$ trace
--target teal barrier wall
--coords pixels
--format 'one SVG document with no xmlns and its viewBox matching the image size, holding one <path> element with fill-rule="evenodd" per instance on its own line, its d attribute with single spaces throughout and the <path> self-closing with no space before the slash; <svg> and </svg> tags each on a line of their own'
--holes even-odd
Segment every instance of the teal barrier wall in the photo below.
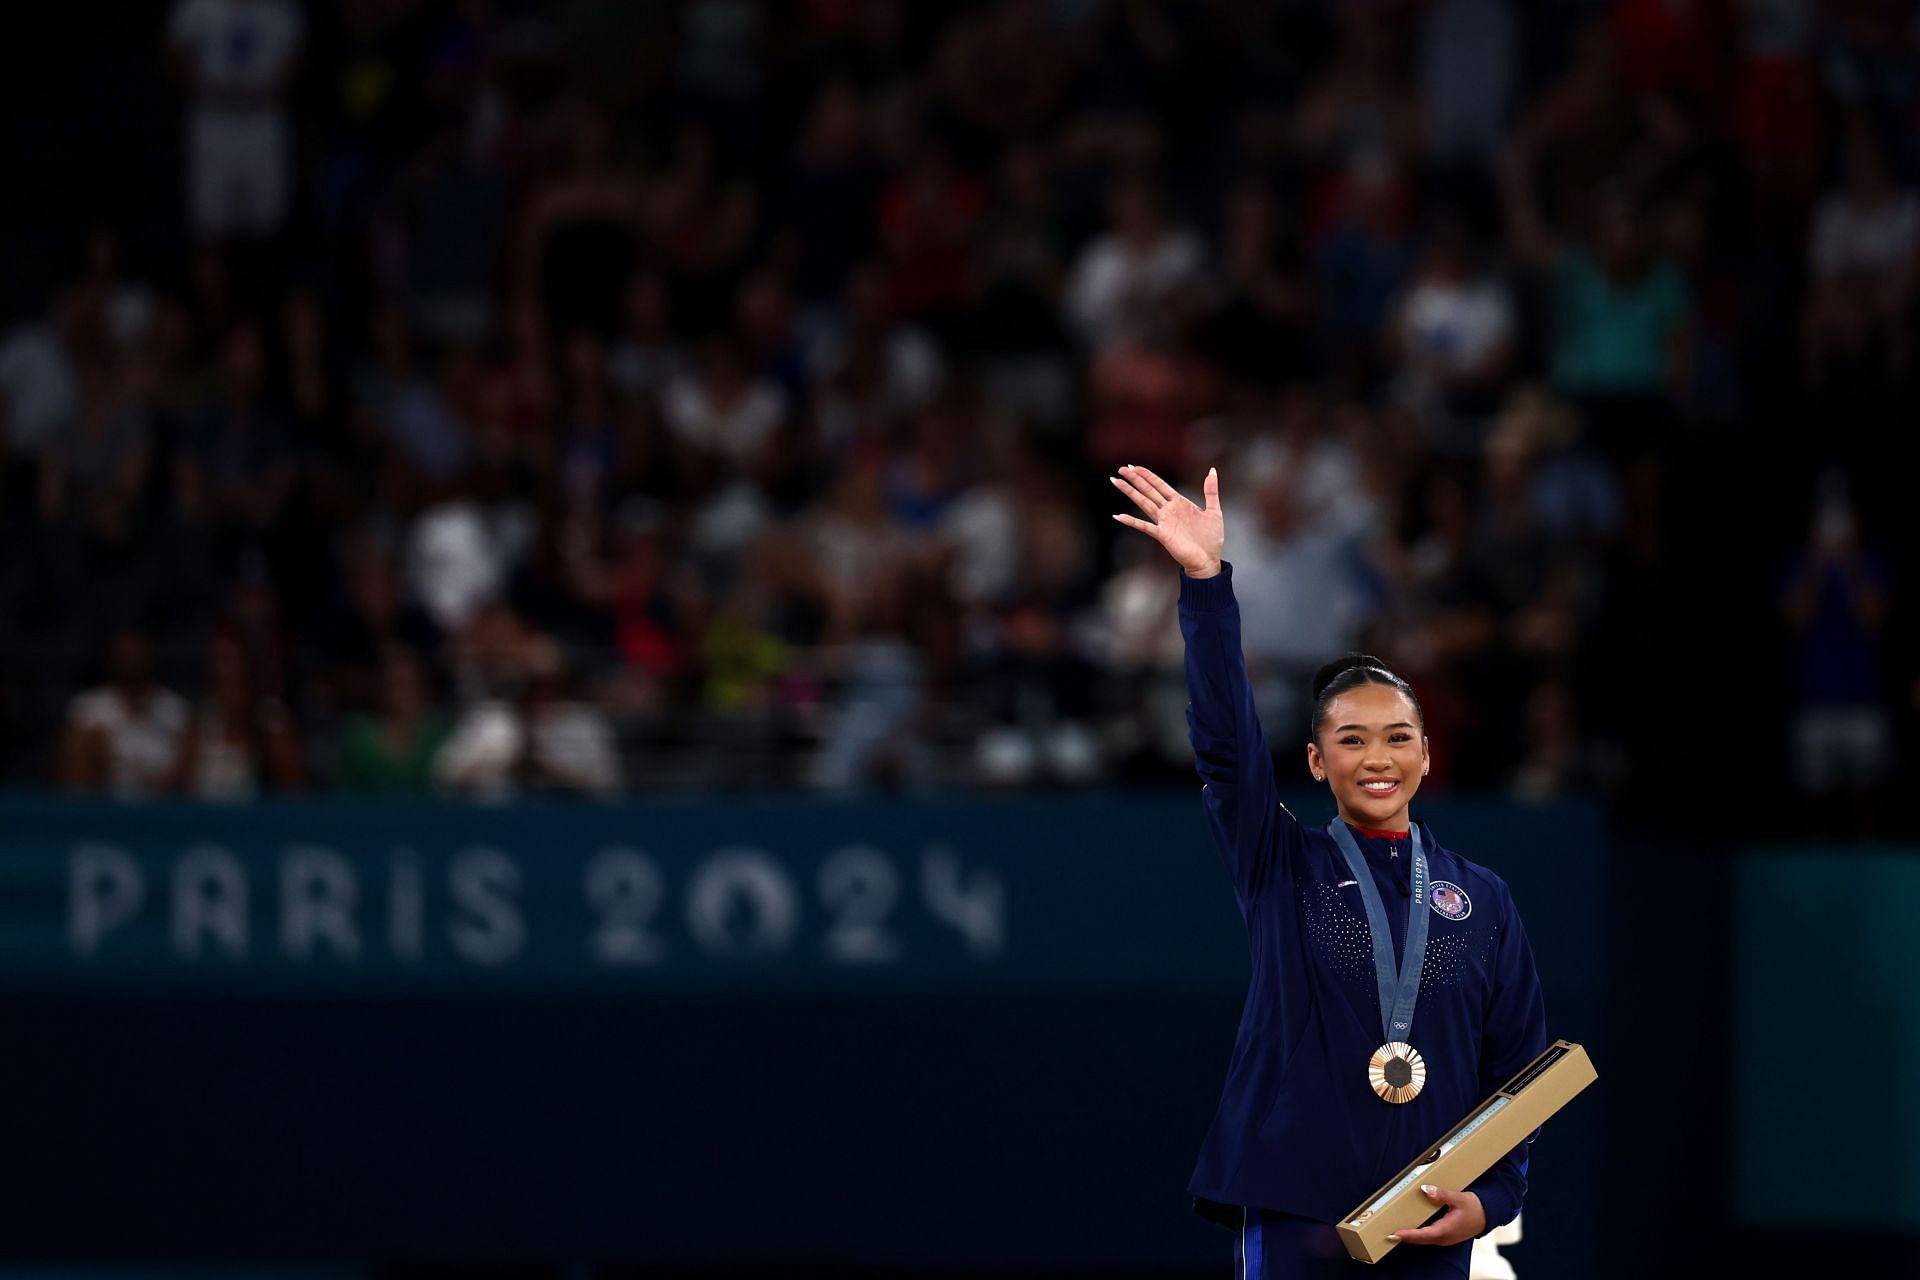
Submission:
<svg viewBox="0 0 1920 1280">
<path fill-rule="evenodd" d="M 669 1266 L 801 1262 L 852 1267 L 1219 1270 L 1229 1240 L 1189 1214 L 1183 1186 L 1223 1077 L 1247 977 L 1244 933 L 1192 789 L 1163 794 L 833 802 L 803 798 L 500 806 L 312 800 L 230 808 L 0 799 L 0 1024 L 9 1085 L 0 1096 L 0 1252 L 14 1257 L 615 1259 Z M 1436 798 L 1421 811 L 1444 842 L 1505 875 L 1529 921 L 1555 1032 L 1590 1044 L 1606 1082 L 1601 914 L 1609 849 L 1596 811 Z M 1522 1274 L 1594 1275 L 1602 1087 L 1553 1124 L 1537 1150 Z M 1302 794 L 1295 811 L 1311 816 L 1325 798 Z"/>
<path fill-rule="evenodd" d="M 1738 1215 L 1751 1226 L 1815 1228 L 1832 1231 L 1920 1234 L 1920 1046 L 1920 1004 L 1909 963 L 1920 938 L 1914 907 L 1920 900 L 1920 847 L 1760 849 L 1742 859 L 1734 883 L 1735 1056 L 1729 1061 L 1735 1104 L 1734 1180 Z"/>
</svg>

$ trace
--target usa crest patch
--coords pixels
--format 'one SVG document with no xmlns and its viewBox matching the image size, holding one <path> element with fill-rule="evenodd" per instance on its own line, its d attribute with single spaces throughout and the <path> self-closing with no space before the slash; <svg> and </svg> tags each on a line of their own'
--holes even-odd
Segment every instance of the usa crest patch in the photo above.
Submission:
<svg viewBox="0 0 1920 1280">
<path fill-rule="evenodd" d="M 1430 885 L 1429 900 L 1432 910 L 1450 920 L 1460 921 L 1471 915 L 1472 906 L 1470 898 L 1462 888 L 1450 882 L 1436 880 Z"/>
</svg>

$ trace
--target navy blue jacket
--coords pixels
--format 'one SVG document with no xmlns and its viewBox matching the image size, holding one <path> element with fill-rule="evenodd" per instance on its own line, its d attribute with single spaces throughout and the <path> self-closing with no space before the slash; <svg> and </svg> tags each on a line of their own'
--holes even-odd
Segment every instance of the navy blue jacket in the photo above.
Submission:
<svg viewBox="0 0 1920 1280">
<path fill-rule="evenodd" d="M 1547 1047 L 1544 1005 L 1530 947 L 1507 887 L 1498 876 L 1440 846 L 1423 823 L 1431 880 L 1452 916 L 1435 908 L 1410 1041 L 1428 1064 L 1427 1085 L 1412 1102 L 1393 1106 L 1372 1093 L 1365 1068 L 1383 1039 L 1372 947 L 1363 902 L 1339 848 L 1323 828 L 1303 826 L 1278 801 L 1267 739 L 1257 719 L 1244 659 L 1230 564 L 1214 579 L 1181 578 L 1180 619 L 1185 640 L 1189 727 L 1209 826 L 1226 863 L 1249 936 L 1252 976 L 1223 1093 L 1190 1185 L 1199 1212 L 1225 1218 L 1222 1206 L 1254 1206 L 1334 1223 Z M 1355 832 L 1393 924 L 1396 964 L 1404 945 L 1411 861 L 1406 844 Z M 1521 1211 L 1531 1136 L 1469 1187 L 1481 1198 L 1489 1230 Z"/>
</svg>

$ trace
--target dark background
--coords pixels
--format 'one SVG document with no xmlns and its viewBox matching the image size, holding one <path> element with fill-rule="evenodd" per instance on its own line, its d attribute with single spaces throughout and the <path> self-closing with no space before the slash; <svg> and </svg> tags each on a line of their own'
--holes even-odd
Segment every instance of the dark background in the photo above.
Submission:
<svg viewBox="0 0 1920 1280">
<path fill-rule="evenodd" d="M 114 517 L 37 500 L 45 457 L 9 444 L 0 524 L 0 778 L 17 793 L 0 860 L 12 971 L 0 1004 L 0 1275 L 1218 1274 L 1226 1237 L 1187 1215 L 1181 1187 L 1218 1088 L 1245 977 L 1217 954 L 1178 981 L 869 988 L 666 980 L 642 993 L 577 981 L 415 989 L 375 966 L 332 983 L 132 963 L 103 977 L 60 950 L 59 859 L 88 824 L 207 833 L 261 867 L 308 826 L 371 818 L 342 744 L 388 711 L 370 673 L 398 644 L 421 668 L 442 731 L 558 669 L 617 744 L 608 817 L 589 800 L 498 796 L 571 787 L 524 759 L 487 785 L 414 780 L 408 828 L 628 823 L 726 827 L 745 792 L 786 804 L 795 848 L 851 826 L 922 833 L 977 805 L 981 845 L 1057 891 L 1057 846 L 1031 833 L 1084 819 L 1151 901 L 1182 902 L 1197 936 L 1238 936 L 1191 802 L 1189 762 L 1150 745 L 1178 706 L 1165 656 L 1114 658 L 1100 638 L 1121 629 L 1105 594 L 1135 569 L 1102 475 L 1139 448 L 1186 489 L 1218 462 L 1230 513 L 1254 511 L 1269 446 L 1356 466 L 1373 523 L 1339 581 L 1364 603 L 1334 644 L 1380 652 L 1419 688 L 1438 750 L 1432 821 L 1516 886 L 1548 984 L 1555 1032 L 1591 1046 L 1602 1080 L 1538 1146 L 1520 1275 L 1914 1274 L 1915 1222 L 1784 1216 L 1751 1179 L 1910 1186 L 1913 1113 L 1874 1096 L 1882 1041 L 1911 1045 L 1915 1004 L 1863 1009 L 1858 1036 L 1786 1054 L 1798 1011 L 1844 1003 L 1893 938 L 1838 913 L 1735 919 L 1759 857 L 1797 851 L 1822 903 L 1882 891 L 1859 855 L 1905 865 L 1920 689 L 1901 451 L 1914 423 L 1912 278 L 1858 350 L 1818 368 L 1807 343 L 1829 280 L 1810 261 L 1821 209 L 1846 189 L 1850 138 L 1875 139 L 1897 200 L 1920 180 L 1920 51 L 1913 5 L 1239 3 L 647 5 L 370 3 L 308 3 L 298 71 L 274 100 L 291 130 L 289 208 L 265 233 L 210 236 L 187 216 L 185 130 L 199 89 L 168 74 L 166 4 L 35 5 L 0 43 L 0 341 L 88 300 L 87 232 L 110 230 L 119 272 L 192 336 L 170 356 L 128 338 L 81 373 L 96 390 L 150 358 L 170 390 L 125 393 L 151 455 Z M 491 200 L 474 356 L 489 375 L 542 365 L 563 390 L 514 437 L 506 487 L 482 466 L 423 481 L 364 382 L 373 320 L 394 313 L 433 377 L 464 345 L 433 330 L 421 247 L 472 241 L 479 217 L 422 215 L 421 190 L 503 85 L 531 142 L 476 167 Z M 754 349 L 747 374 L 788 396 L 773 442 L 745 460 L 664 445 L 666 402 L 717 338 L 742 341 L 745 286 L 765 281 L 797 331 L 842 332 L 862 267 L 888 282 L 884 337 L 925 336 L 945 373 L 930 402 L 887 404 L 851 444 L 834 434 L 845 363 Z M 366 652 L 339 641 L 365 564 L 390 568 L 413 620 L 430 581 L 405 568 L 411 529 L 463 501 L 585 532 L 602 567 L 622 570 L 635 497 L 665 584 L 640 600 L 663 649 L 630 646 L 618 604 L 514 566 L 492 612 L 400 628 Z M 1622 191 L 1652 257 L 1685 278 L 1692 366 L 1618 402 L 1557 374 L 1570 320 L 1558 267 L 1529 258 L 1500 169 L 1526 146 L 1545 228 L 1571 245 Z M 221 705 L 212 654 L 243 653 L 249 800 L 223 809 L 183 770 L 130 789 L 67 764 L 77 697 L 108 678 L 110 641 L 131 629 L 150 642 L 159 682 L 198 708 Z M 571 283 L 536 288 L 534 355 L 518 347 L 518 232 L 589 130 L 596 120 L 644 200 L 668 189 L 686 124 L 709 131 L 718 184 L 753 198 L 749 230 L 706 260 L 692 219 L 577 245 Z M 1408 400 L 1393 310 L 1456 221 L 1511 312 L 1508 363 L 1454 401 Z M 591 434 L 563 369 L 573 336 L 616 346 L 618 325 L 580 311 L 633 272 L 666 282 L 668 379 L 616 397 L 654 453 L 613 455 L 582 513 L 567 506 L 570 462 Z M 1510 91 L 1489 145 L 1453 156 L 1371 114 L 1420 97 L 1422 32 L 1441 9 L 1493 13 L 1508 25 Z M 1154 192 L 1201 264 L 1129 319 L 1147 336 L 1081 332 L 1063 294 L 1132 179 Z M 267 518 L 189 509 L 178 463 L 199 461 L 233 332 L 262 340 L 267 462 L 292 478 Z M 1519 395 L 1541 386 L 1577 416 L 1575 439 L 1530 440 L 1524 474 L 1592 462 L 1620 508 L 1602 527 L 1506 526 L 1489 444 Z M 948 197 L 977 193 L 950 296 L 913 300 L 910 253 L 888 249 L 886 199 L 923 155 L 950 159 Z M 979 285 L 1002 248 L 1007 156 L 1037 145 L 1047 290 L 1016 330 Z M 1010 493 L 1024 555 L 992 594 L 966 594 L 923 507 Z M 781 542 L 801 549 L 752 634 L 784 647 L 741 706 L 722 697 L 732 590 Z M 850 588 L 817 550 L 872 468 L 897 478 L 944 447 L 953 473 L 933 497 L 896 478 L 863 538 L 890 549 Z M 796 152 L 826 88 L 843 84 L 860 103 L 859 154 L 808 191 L 845 220 L 797 196 Z M 685 60 L 706 20 L 756 14 L 750 92 L 717 99 Z M 1228 210 L 1238 190 L 1264 193 L 1274 225 L 1260 294 L 1232 262 Z M 700 551 L 695 527 L 741 479 L 773 513 L 745 547 Z M 1301 683 L 1278 644 L 1254 658 L 1283 779 L 1298 765 L 1286 692 Z M 1884 736 L 1813 778 L 1795 734 L 1834 709 Z M 815 763 L 869 698 L 893 718 L 854 776 L 823 784 Z M 327 346 L 321 403 L 299 401 L 286 306 L 311 296 Z M 1057 733 L 1096 744 L 1094 767 L 995 771 L 983 741 L 1045 753 Z M 1343 241 L 1358 176 L 1381 164 L 1398 193 L 1384 227 Z M 1029 357 L 1066 380 L 1056 422 L 994 380 Z M 1809 527 L 1824 500 L 1854 521 L 1844 556 L 1820 562 Z M 1809 562 L 1827 574 L 1812 621 L 1789 618 L 1782 585 Z M 1770 1104 L 1830 1118 L 1817 1142 L 1764 1122 Z M 1121 792 L 1157 815 L 1137 830 L 1086 813 Z M 1112 407 L 1128 372 L 1162 378 L 1165 401 Z M 1063 896 L 1092 955 L 1128 945 Z M 1752 941 L 1805 955 L 1752 986 Z M 1562 864 L 1542 829 L 1578 828 L 1591 863 Z M 475 457 L 491 426 L 446 392 Z M 823 266 L 794 255 L 840 229 L 849 248 Z M 631 48 L 580 36 L 625 12 Z M 1311 123 L 1322 96 L 1346 103 L 1336 130 Z M 994 828 L 1009 789 L 1031 815 Z M 1448 542 L 1447 493 L 1472 532 Z M 1014 72 L 1057 71 L 1056 96 Z"/>
</svg>

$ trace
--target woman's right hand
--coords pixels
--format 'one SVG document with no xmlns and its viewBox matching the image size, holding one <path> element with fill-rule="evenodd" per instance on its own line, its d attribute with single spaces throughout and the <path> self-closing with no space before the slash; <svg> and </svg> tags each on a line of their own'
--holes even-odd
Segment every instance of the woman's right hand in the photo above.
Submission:
<svg viewBox="0 0 1920 1280">
<path fill-rule="evenodd" d="M 1210 469 L 1203 483 L 1205 507 L 1195 505 L 1147 468 L 1124 465 L 1110 481 L 1152 520 L 1121 514 L 1113 516 L 1117 521 L 1137 529 L 1158 541 L 1191 578 L 1208 578 L 1220 573 L 1224 539 L 1224 526 L 1218 492 L 1217 469 Z"/>
</svg>

